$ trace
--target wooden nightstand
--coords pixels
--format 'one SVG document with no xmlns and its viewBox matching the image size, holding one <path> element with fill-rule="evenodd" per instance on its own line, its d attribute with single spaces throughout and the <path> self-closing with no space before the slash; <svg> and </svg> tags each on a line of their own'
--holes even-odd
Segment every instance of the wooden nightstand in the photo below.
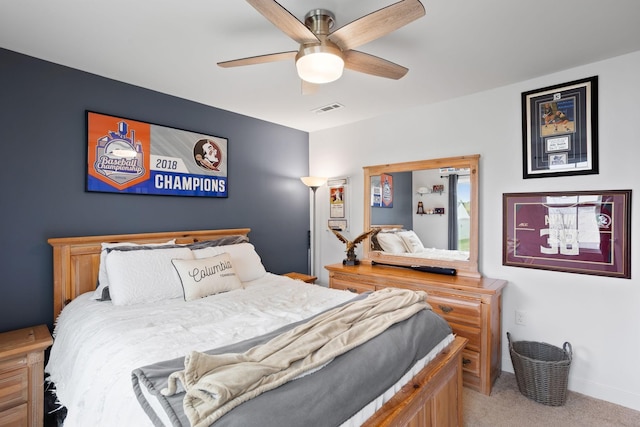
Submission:
<svg viewBox="0 0 640 427">
<path fill-rule="evenodd" d="M 33 327 L 11 331 L 0 334 L 0 425 L 25 426 L 42 426 L 44 409 L 44 350 L 50 346 L 53 341 L 48 329 L 44 324 Z"/>
<path fill-rule="evenodd" d="M 294 272 L 290 272 L 283 275 L 293 279 L 300 280 L 307 283 L 314 284 L 317 279 L 317 277 L 301 273 Z"/>
</svg>

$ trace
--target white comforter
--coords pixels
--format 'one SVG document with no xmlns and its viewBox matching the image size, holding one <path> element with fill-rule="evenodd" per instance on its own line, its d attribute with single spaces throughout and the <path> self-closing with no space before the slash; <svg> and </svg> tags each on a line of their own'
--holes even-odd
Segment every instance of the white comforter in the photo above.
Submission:
<svg viewBox="0 0 640 427">
<path fill-rule="evenodd" d="M 82 295 L 70 303 L 59 316 L 54 332 L 55 341 L 45 370 L 55 384 L 59 402 L 69 410 L 64 426 L 141 426 L 152 425 L 134 396 L 131 380 L 131 371 L 136 368 L 160 361 L 183 356 L 191 350 L 204 351 L 264 334 L 292 322 L 299 321 L 352 298 L 353 294 L 312 285 L 268 273 L 263 279 L 245 283 L 246 288 L 193 301 L 171 300 L 147 305 L 115 306 L 110 303 L 90 300 L 90 293 Z"/>
<path fill-rule="evenodd" d="M 157 362 L 184 356 L 191 351 L 205 351 L 267 333 L 290 323 L 299 321 L 353 298 L 353 293 L 308 284 L 285 277 L 267 273 L 262 279 L 244 283 L 246 288 L 188 302 L 179 299 L 144 305 L 118 306 L 90 299 L 91 293 L 84 294 L 72 301 L 62 312 L 57 320 L 54 335 L 55 341 L 45 370 L 55 384 L 58 400 L 69 410 L 64 427 L 109 426 L 125 427 L 130 426 L 141 427 L 153 425 L 136 399 L 132 386 L 131 373 L 134 369 Z M 449 335 L 392 387 L 345 423 L 343 427 L 359 426 L 387 401 L 423 367 L 454 339 L 453 335 Z"/>
</svg>

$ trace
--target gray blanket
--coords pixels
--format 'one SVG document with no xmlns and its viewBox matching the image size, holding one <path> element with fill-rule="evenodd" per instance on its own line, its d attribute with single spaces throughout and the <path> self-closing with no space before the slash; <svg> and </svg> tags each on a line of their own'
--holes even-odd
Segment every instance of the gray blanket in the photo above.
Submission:
<svg viewBox="0 0 640 427">
<path fill-rule="evenodd" d="M 244 403 L 222 417 L 216 422 L 214 426 L 306 426 L 336 426 L 341 424 L 396 382 L 416 361 L 424 356 L 451 331 L 444 320 L 429 310 L 422 310 L 410 318 L 391 327 L 387 331 L 356 348 L 340 356 L 321 370 L 285 384 Z M 145 387 L 149 393 L 159 400 L 173 426 L 190 426 L 182 408 L 184 393 L 164 397 L 160 392 L 167 384 L 167 378 L 171 373 L 184 367 L 184 357 L 136 369 L 132 374 L 133 386 L 139 401 L 155 425 L 163 425 L 144 396 L 141 387 Z M 299 322 L 263 336 L 207 352 L 213 354 L 243 352 L 259 344 L 263 343 L 304 322 Z"/>
</svg>

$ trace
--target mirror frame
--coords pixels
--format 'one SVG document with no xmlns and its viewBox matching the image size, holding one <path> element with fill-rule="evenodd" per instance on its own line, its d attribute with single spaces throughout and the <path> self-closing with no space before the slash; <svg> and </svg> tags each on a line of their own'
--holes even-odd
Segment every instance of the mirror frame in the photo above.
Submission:
<svg viewBox="0 0 640 427">
<path fill-rule="evenodd" d="M 455 269 L 457 275 L 471 277 L 481 277 L 478 267 L 478 236 L 479 230 L 478 226 L 479 208 L 479 154 L 471 155 L 400 163 L 369 166 L 364 167 L 364 230 L 371 230 L 371 177 L 385 173 L 404 172 L 449 167 L 470 169 L 470 204 L 471 208 L 470 221 L 470 234 L 469 257 L 468 261 L 457 261 L 435 260 L 390 255 L 380 251 L 371 251 L 371 239 L 367 238 L 363 246 L 363 257 L 365 262 L 372 262 L 402 266 L 417 266 L 451 268 Z"/>
</svg>

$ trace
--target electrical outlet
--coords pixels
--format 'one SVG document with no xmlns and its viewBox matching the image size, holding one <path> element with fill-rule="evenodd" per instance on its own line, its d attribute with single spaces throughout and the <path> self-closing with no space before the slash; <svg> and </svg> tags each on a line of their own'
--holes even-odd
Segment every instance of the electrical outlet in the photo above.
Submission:
<svg viewBox="0 0 640 427">
<path fill-rule="evenodd" d="M 515 310 L 515 324 L 525 326 L 527 323 L 527 314 L 525 311 L 519 310 Z"/>
</svg>

